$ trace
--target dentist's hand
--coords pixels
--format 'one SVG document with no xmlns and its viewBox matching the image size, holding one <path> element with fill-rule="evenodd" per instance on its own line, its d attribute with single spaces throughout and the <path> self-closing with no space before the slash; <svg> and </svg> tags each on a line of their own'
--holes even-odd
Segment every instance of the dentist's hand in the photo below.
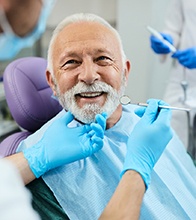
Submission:
<svg viewBox="0 0 196 220">
<path fill-rule="evenodd" d="M 155 53 L 160 54 L 167 54 L 171 52 L 170 48 L 166 45 L 160 40 L 156 37 L 152 35 L 151 35 L 150 39 L 151 47 Z M 173 40 L 171 36 L 168 34 L 159 33 L 163 36 L 163 38 L 166 40 L 170 43 L 173 44 Z"/>
<path fill-rule="evenodd" d="M 135 111 L 135 113 L 142 118 L 136 125 L 130 135 L 127 145 L 127 153 L 125 159 L 123 170 L 121 176 L 128 170 L 134 170 L 141 174 L 147 189 L 150 183 L 151 176 L 151 172 L 154 166 L 160 157 L 173 135 L 170 125 L 171 115 L 171 109 L 159 109 L 157 105 L 168 105 L 162 101 L 152 99 L 147 101 L 148 107 L 144 108 L 143 106 Z"/>
<path fill-rule="evenodd" d="M 83 125 L 78 127 L 70 128 L 66 126 L 74 119 L 73 115 L 68 111 L 63 117 L 58 119 L 51 124 L 44 134 L 41 140 L 33 146 L 24 150 L 24 156 L 27 160 L 32 171 L 37 178 L 44 174 L 47 171 L 62 165 L 66 164 L 85 158 L 100 150 L 103 146 L 104 131 L 106 127 L 106 119 L 107 115 L 104 113 L 101 115 L 96 115 L 96 122 L 89 125 Z"/>
<path fill-rule="evenodd" d="M 189 68 L 190 69 L 196 68 L 196 47 L 191 47 L 193 48 L 189 48 L 185 50 L 179 50 L 171 56 L 174 58 L 178 59 L 179 63 L 185 67 Z"/>
</svg>

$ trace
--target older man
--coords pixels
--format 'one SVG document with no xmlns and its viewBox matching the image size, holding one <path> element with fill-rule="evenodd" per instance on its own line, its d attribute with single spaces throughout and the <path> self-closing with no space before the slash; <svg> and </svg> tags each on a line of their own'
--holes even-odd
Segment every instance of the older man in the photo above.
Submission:
<svg viewBox="0 0 196 220">
<path fill-rule="evenodd" d="M 129 157 L 125 157 L 127 148 L 132 149 L 133 145 L 145 145 L 144 155 L 150 150 L 147 146 L 154 147 L 160 144 L 165 145 L 169 142 L 159 135 L 150 143 L 147 134 L 142 143 L 131 138 L 133 128 L 139 119 L 134 113 L 134 105 L 123 106 L 119 103 L 119 99 L 124 93 L 130 69 L 130 62 L 126 59 L 118 33 L 104 20 L 94 15 L 88 14 L 78 14 L 67 18 L 59 24 L 55 30 L 49 47 L 48 58 L 47 78 L 50 85 L 63 107 L 74 115 L 75 119 L 69 126 L 79 127 L 83 124 L 88 124 L 94 121 L 96 115 L 104 112 L 108 115 L 104 140 L 104 146 L 101 150 L 89 157 L 80 160 L 72 161 L 65 165 L 51 170 L 42 176 L 43 181 L 39 179 L 31 183 L 30 187 L 37 200 L 35 204 L 40 211 L 46 215 L 51 211 L 60 213 L 65 212 L 70 219 L 97 219 L 108 202 L 119 182 L 119 176 L 131 168 L 141 174 L 147 189 L 142 205 L 140 219 L 192 219 L 196 215 L 196 211 L 191 207 L 196 204 L 196 170 L 191 160 L 178 138 L 174 135 L 160 159 L 156 152 L 151 155 L 152 164 L 159 159 L 153 171 L 153 166 L 148 164 L 146 169 L 142 169 L 143 164 L 138 165 L 137 150 L 130 153 Z M 30 166 L 25 182 L 29 182 L 35 178 L 40 176 L 40 172 L 34 169 L 34 161 L 32 162 L 32 152 L 29 147 L 38 142 L 42 137 L 50 121 L 39 131 L 23 142 L 19 147 L 18 151 L 22 151 Z M 149 187 L 149 174 L 152 170 L 152 179 Z M 140 129 L 134 132 L 134 136 L 139 137 Z M 62 112 L 52 120 L 63 116 L 66 112 Z M 150 131 L 156 131 L 158 127 L 154 125 Z M 42 169 L 41 165 L 38 170 Z"/>
</svg>

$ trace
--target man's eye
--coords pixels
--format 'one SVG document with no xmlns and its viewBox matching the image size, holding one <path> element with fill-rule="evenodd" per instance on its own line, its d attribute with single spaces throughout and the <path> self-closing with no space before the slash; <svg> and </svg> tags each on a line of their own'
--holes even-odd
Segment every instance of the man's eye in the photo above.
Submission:
<svg viewBox="0 0 196 220">
<path fill-rule="evenodd" d="M 107 60 L 109 59 L 109 58 L 105 56 L 101 56 L 99 57 L 95 60 L 100 61 L 104 60 L 102 61 Z"/>
<path fill-rule="evenodd" d="M 98 65 L 103 66 L 107 66 L 112 64 L 112 59 L 106 56 L 101 56 L 97 58 L 96 57 L 95 61 Z"/>
<path fill-rule="evenodd" d="M 62 66 L 63 67 L 70 65 L 79 64 L 79 61 L 75 60 L 69 60 L 65 62 Z"/>
<path fill-rule="evenodd" d="M 68 60 L 65 64 L 65 65 L 70 64 L 78 64 L 79 62 L 75 60 Z"/>
</svg>

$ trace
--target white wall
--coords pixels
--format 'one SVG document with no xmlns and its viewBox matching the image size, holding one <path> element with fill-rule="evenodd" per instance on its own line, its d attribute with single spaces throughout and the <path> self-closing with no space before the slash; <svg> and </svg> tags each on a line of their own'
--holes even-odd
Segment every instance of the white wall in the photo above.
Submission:
<svg viewBox="0 0 196 220">
<path fill-rule="evenodd" d="M 169 73 L 169 65 L 167 64 L 162 65 L 159 61 L 158 56 L 154 54 L 150 48 L 149 39 L 150 35 L 146 29 L 146 25 L 150 25 L 160 31 L 163 26 L 163 20 L 165 15 L 166 7 L 169 1 L 169 0 L 125 0 L 118 0 L 117 7 L 117 27 L 122 37 L 124 45 L 125 51 L 132 64 L 132 68 L 129 80 L 129 84 L 126 91 L 128 95 L 130 95 L 131 99 L 135 102 L 145 101 L 149 98 L 162 98 Z"/>
<path fill-rule="evenodd" d="M 87 12 L 94 13 L 103 17 L 108 21 L 109 21 L 113 22 L 116 18 L 116 9 L 117 3 L 116 5 L 117 0 L 56 0 L 56 3 L 52 13 L 51 14 L 48 20 L 48 25 L 51 26 L 56 26 L 57 23 L 67 16 L 74 13 Z"/>
</svg>

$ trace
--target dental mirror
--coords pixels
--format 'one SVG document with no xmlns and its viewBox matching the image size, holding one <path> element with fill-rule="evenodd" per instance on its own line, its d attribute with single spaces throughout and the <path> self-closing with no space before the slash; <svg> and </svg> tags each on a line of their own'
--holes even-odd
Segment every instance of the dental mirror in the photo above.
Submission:
<svg viewBox="0 0 196 220">
<path fill-rule="evenodd" d="M 135 105 L 147 107 L 149 105 L 146 103 L 131 103 L 131 100 L 129 96 L 125 95 L 124 95 L 120 98 L 120 102 L 123 106 L 124 105 L 130 104 Z M 163 108 L 167 109 L 176 110 L 186 111 L 189 112 L 190 110 L 189 108 L 185 108 L 177 107 L 167 106 L 159 105 L 159 108 Z"/>
</svg>

